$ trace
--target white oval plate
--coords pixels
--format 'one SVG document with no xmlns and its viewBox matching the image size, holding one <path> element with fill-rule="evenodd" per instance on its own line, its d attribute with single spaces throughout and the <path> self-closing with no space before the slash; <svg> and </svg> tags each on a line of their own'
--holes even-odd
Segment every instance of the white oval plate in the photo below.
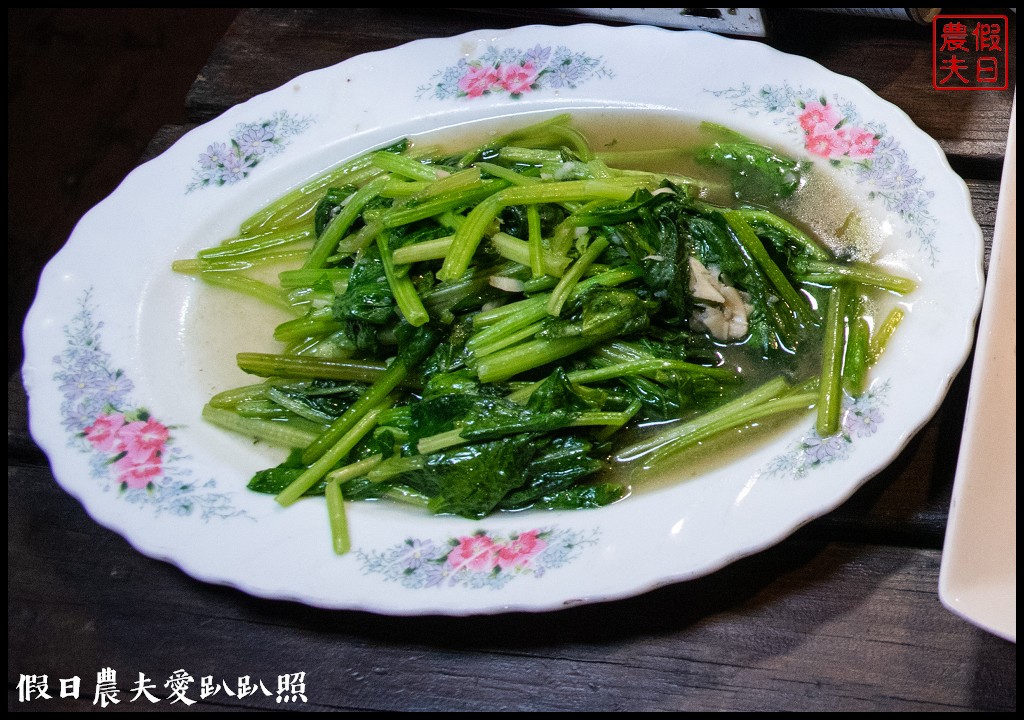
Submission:
<svg viewBox="0 0 1024 720">
<path fill-rule="evenodd" d="M 188 134 L 161 156 L 133 171 L 112 195 L 83 217 L 64 249 L 47 266 L 25 327 L 25 378 L 33 435 L 50 457 L 56 478 L 97 521 L 117 531 L 147 555 L 168 560 L 201 580 L 227 584 L 259 596 L 292 599 L 318 606 L 400 614 L 463 614 L 545 610 L 630 596 L 664 584 L 694 578 L 776 543 L 804 523 L 833 509 L 894 458 L 937 407 L 968 352 L 982 289 L 982 241 L 963 182 L 952 173 L 939 147 L 900 111 L 855 81 L 757 43 L 692 32 L 582 25 L 562 28 L 535 26 L 419 41 L 307 74 L 238 106 Z M 244 488 L 252 472 L 277 461 L 277 455 L 202 423 L 199 410 L 213 392 L 247 381 L 232 365 L 235 351 L 268 349 L 274 319 L 170 269 L 170 263 L 230 236 L 242 220 L 272 198 L 326 167 L 398 137 L 482 119 L 591 108 L 627 108 L 718 122 L 831 168 L 893 230 L 877 256 L 921 279 L 909 314 L 874 373 L 871 389 L 846 414 L 843 434 L 822 443 L 806 420 L 749 455 L 703 475 L 593 511 L 506 514 L 477 522 L 366 502 L 349 506 L 353 553 L 333 556 L 322 501 L 304 501 L 286 510 Z"/>
</svg>

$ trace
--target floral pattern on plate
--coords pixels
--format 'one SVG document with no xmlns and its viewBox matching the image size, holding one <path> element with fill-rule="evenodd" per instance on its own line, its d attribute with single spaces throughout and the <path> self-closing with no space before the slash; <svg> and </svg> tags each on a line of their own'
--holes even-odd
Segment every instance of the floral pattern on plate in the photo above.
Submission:
<svg viewBox="0 0 1024 720">
<path fill-rule="evenodd" d="M 785 475 L 795 477 L 802 477 L 815 468 L 849 458 L 853 444 L 859 439 L 875 435 L 885 418 L 882 409 L 886 403 L 886 397 L 889 390 L 889 380 L 877 384 L 856 398 L 845 395 L 843 401 L 843 415 L 841 432 L 831 436 L 823 438 L 813 429 L 785 453 L 778 456 L 768 463 L 765 471 L 771 475 Z"/>
<path fill-rule="evenodd" d="M 470 60 L 463 58 L 456 63 L 434 73 L 429 83 L 417 88 L 417 99 L 429 97 L 439 100 L 454 98 L 472 99 L 494 94 L 506 94 L 512 98 L 519 98 L 529 93 L 545 90 L 574 89 L 595 78 L 614 77 L 614 73 L 605 65 L 603 59 L 562 46 L 543 46 L 539 44 L 529 49 L 508 48 L 504 50 L 491 46 L 477 58 Z"/>
<path fill-rule="evenodd" d="M 909 163 L 909 155 L 900 142 L 887 132 L 886 124 L 863 119 L 854 104 L 837 95 L 827 96 L 806 88 L 784 84 L 766 85 L 755 91 L 748 85 L 705 91 L 731 101 L 735 109 L 746 110 L 752 117 L 764 113 L 777 116 L 772 122 L 800 136 L 805 149 L 811 154 L 824 159 L 852 177 L 854 181 L 867 187 L 869 200 L 878 201 L 890 212 L 897 214 L 908 226 L 907 237 L 916 239 L 924 256 L 933 267 L 938 263 L 939 249 L 936 244 L 936 219 L 930 207 L 934 192 L 926 188 L 925 178 Z"/>
<path fill-rule="evenodd" d="M 366 574 L 377 573 L 408 588 L 455 586 L 497 589 L 503 587 L 516 578 L 527 575 L 540 578 L 549 570 L 563 566 L 577 559 L 583 548 L 597 544 L 599 532 L 596 528 L 586 533 L 574 530 L 545 528 L 503 535 L 481 531 L 436 542 L 429 539 L 409 539 L 382 552 L 356 552 Z"/>
<path fill-rule="evenodd" d="M 133 405 L 130 399 L 133 383 L 122 370 L 111 367 L 111 355 L 102 349 L 100 332 L 104 323 L 95 319 L 92 292 L 87 290 L 79 302 L 79 309 L 65 329 L 66 347 L 54 360 L 60 370 L 53 375 L 62 395 L 61 412 L 64 427 L 70 434 L 69 444 L 79 451 L 90 455 L 90 476 L 104 483 L 106 490 L 115 489 L 126 502 L 152 506 L 158 514 L 191 515 L 197 512 L 202 519 L 233 517 L 244 513 L 233 507 L 227 494 L 216 492 L 215 480 L 196 481 L 187 465 L 188 456 L 173 442 L 172 427 L 160 422 L 145 409 Z"/>
<path fill-rule="evenodd" d="M 307 130 L 314 121 L 311 116 L 298 116 L 280 110 L 268 119 L 249 123 L 238 123 L 231 132 L 226 142 L 213 142 L 199 155 L 198 164 L 194 167 L 192 182 L 187 185 L 187 192 L 210 186 L 220 186 L 236 183 L 245 178 L 261 162 L 280 153 L 289 143 L 291 139 Z"/>
</svg>

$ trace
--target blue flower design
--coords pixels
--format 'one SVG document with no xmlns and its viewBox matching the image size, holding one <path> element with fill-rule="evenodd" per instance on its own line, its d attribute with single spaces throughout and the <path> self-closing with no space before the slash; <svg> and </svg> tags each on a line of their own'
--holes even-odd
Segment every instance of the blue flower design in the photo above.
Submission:
<svg viewBox="0 0 1024 720">
<path fill-rule="evenodd" d="M 248 171 L 259 161 L 252 155 L 242 156 L 230 154 L 222 169 L 222 175 L 224 183 L 230 184 L 238 182 L 248 175 Z"/>
<path fill-rule="evenodd" d="M 884 422 L 884 417 L 879 408 L 862 402 L 858 400 L 847 414 L 844 423 L 844 428 L 847 433 L 862 438 L 874 435 L 878 431 L 880 423 Z"/>
<path fill-rule="evenodd" d="M 403 561 L 406 569 L 410 571 L 415 571 L 421 569 L 425 563 L 436 562 L 439 554 L 439 550 L 432 541 L 426 540 L 410 539 L 407 543 L 407 547 Z"/>
<path fill-rule="evenodd" d="M 237 124 L 228 142 L 214 142 L 209 144 L 205 152 L 199 154 L 197 166 L 193 170 L 192 182 L 187 185 L 186 191 L 191 192 L 205 187 L 235 184 L 245 179 L 259 163 L 281 152 L 292 138 L 304 132 L 313 122 L 312 116 L 300 117 L 281 111 L 270 118 L 259 122 Z"/>
<path fill-rule="evenodd" d="M 250 127 L 240 134 L 238 141 L 239 149 L 243 157 L 263 154 L 274 146 L 274 133 L 269 127 L 258 126 L 254 127 Z"/>
<path fill-rule="evenodd" d="M 204 519 L 232 517 L 245 514 L 234 508 L 226 494 L 215 491 L 216 483 L 211 479 L 201 491 L 187 479 L 192 473 L 187 464 L 188 457 L 168 437 L 160 449 L 157 465 L 159 476 L 142 480 L 145 486 L 128 487 L 117 475 L 116 464 L 125 454 L 125 448 L 105 445 L 94 433 L 98 426 L 117 418 L 117 425 L 132 421 L 149 420 L 150 414 L 144 409 L 133 405 L 129 399 L 134 385 L 124 372 L 111 366 L 111 356 L 102 347 L 100 330 L 104 324 L 95 320 L 91 291 L 86 291 L 80 301 L 78 310 L 64 330 L 67 346 L 53 360 L 58 368 L 53 377 L 62 395 L 61 411 L 62 423 L 69 436 L 69 444 L 80 452 L 87 453 L 91 477 L 103 482 L 106 490 L 116 490 L 126 502 L 150 506 L 159 514 L 189 515 L 197 513 Z"/>
<path fill-rule="evenodd" d="M 812 461 L 818 463 L 828 462 L 845 457 L 847 448 L 847 441 L 841 435 L 835 435 L 823 438 L 814 433 L 803 440 L 805 451 Z"/>
<path fill-rule="evenodd" d="M 105 378 L 94 368 L 89 368 L 87 371 L 66 375 L 59 387 L 60 392 L 64 395 L 66 401 L 77 402 L 85 398 L 95 397 L 103 386 Z"/>
<path fill-rule="evenodd" d="M 213 143 L 208 148 L 206 153 L 201 154 L 199 160 L 203 169 L 213 169 L 223 165 L 227 160 L 230 154 L 226 143 Z"/>
<path fill-rule="evenodd" d="M 850 455 L 855 440 L 869 437 L 875 434 L 884 419 L 882 408 L 889 390 L 889 380 L 874 384 L 872 388 L 856 399 L 846 395 L 843 402 L 843 419 L 840 432 L 823 439 L 813 428 L 786 452 L 769 461 L 764 471 L 770 475 L 804 476 L 812 469 L 847 459 Z"/>
<path fill-rule="evenodd" d="M 525 60 L 532 62 L 536 65 L 546 65 L 551 55 L 551 47 L 543 47 L 538 44 L 532 49 L 527 51 L 524 57 Z"/>
</svg>

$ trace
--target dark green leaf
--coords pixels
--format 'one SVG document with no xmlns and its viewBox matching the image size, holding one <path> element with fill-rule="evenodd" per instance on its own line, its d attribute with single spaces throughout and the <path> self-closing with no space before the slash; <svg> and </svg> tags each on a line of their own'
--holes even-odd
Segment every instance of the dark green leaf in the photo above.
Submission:
<svg viewBox="0 0 1024 720">
<path fill-rule="evenodd" d="M 255 492 L 277 495 L 292 483 L 307 467 L 302 462 L 302 450 L 293 450 L 285 461 L 278 466 L 257 472 L 250 480 L 247 487 Z M 304 494 L 308 496 L 324 494 L 325 481 L 320 481 Z"/>
<path fill-rule="evenodd" d="M 593 509 L 613 503 L 625 497 L 626 491 L 623 486 L 611 483 L 604 483 L 597 485 L 576 486 L 543 498 L 536 502 L 533 507 L 547 509 L 562 510 Z"/>
<path fill-rule="evenodd" d="M 540 499 L 567 489 L 583 478 L 601 470 L 604 466 L 603 462 L 591 456 L 593 452 L 593 443 L 578 435 L 555 436 L 537 442 L 537 453 L 525 472 L 526 482 L 522 487 L 509 493 L 500 503 L 501 509 L 514 510 L 527 508 Z"/>
<path fill-rule="evenodd" d="M 523 483 L 523 474 L 533 457 L 534 437 L 524 434 L 493 441 L 463 446 L 428 457 L 428 469 L 433 472 L 440 492 L 431 501 L 431 508 L 435 513 L 454 514 L 477 520 L 492 512 L 504 496 Z"/>
</svg>

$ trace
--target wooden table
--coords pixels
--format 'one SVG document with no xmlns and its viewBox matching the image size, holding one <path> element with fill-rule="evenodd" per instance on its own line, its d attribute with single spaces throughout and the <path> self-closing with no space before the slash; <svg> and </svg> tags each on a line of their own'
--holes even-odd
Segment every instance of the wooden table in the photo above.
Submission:
<svg viewBox="0 0 1024 720">
<path fill-rule="evenodd" d="M 871 480 L 848 502 L 773 548 L 706 577 L 625 600 L 548 613 L 461 618 L 434 617 L 400 618 L 331 611 L 253 598 L 232 589 L 197 582 L 172 566 L 140 555 L 122 538 L 96 525 L 54 482 L 45 458 L 26 432 L 26 397 L 17 374 L 9 380 L 9 709 L 93 709 L 96 672 L 115 667 L 123 701 L 129 699 L 140 671 L 159 687 L 179 668 L 196 678 L 189 697 L 199 699 L 199 677 L 209 675 L 237 690 L 237 678 L 248 676 L 268 689 L 243 698 L 218 692 L 192 709 L 275 709 L 279 675 L 304 672 L 306 701 L 289 708 L 325 710 L 1016 710 L 1016 648 L 954 616 L 939 603 L 937 588 L 941 549 L 964 415 L 970 366 L 968 361 L 938 412 L 887 470 Z M 939 142 L 971 190 L 976 216 L 990 245 L 1012 92 L 944 93 L 931 89 L 931 30 L 907 23 L 794 13 L 774 15 L 770 44 L 859 79 L 904 110 Z M 524 24 L 532 19 L 440 11 L 427 14 L 394 10 L 249 10 L 241 13 L 197 80 L 186 101 L 190 116 L 197 124 L 300 73 L 418 38 Z M 18 684 L 23 674 L 49 675 L 51 700 L 18 703 Z M 149 155 L 159 153 L 190 127 L 165 127 L 153 141 Z M 82 676 L 81 699 L 60 698 L 58 678 Z M 123 703 L 116 709 L 173 709 L 166 701 Z M 1015 68 L 1015 16 L 1010 17 L 1011 68 Z"/>
</svg>

